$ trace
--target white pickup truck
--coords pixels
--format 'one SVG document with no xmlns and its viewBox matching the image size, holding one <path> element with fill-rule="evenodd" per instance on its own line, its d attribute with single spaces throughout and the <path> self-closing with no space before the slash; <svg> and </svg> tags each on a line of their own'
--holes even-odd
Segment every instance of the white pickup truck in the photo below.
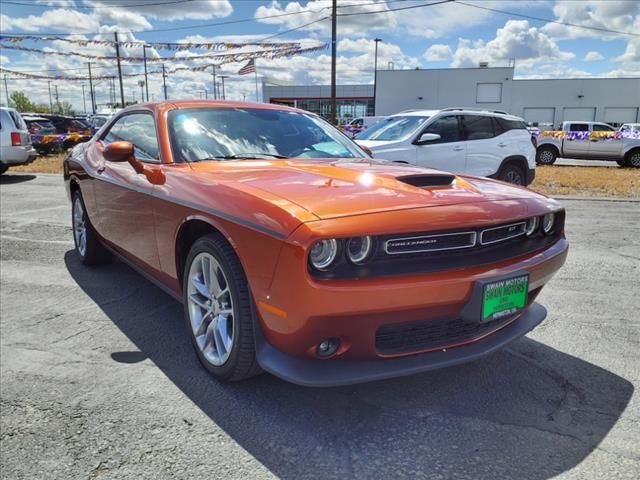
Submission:
<svg viewBox="0 0 640 480">
<path fill-rule="evenodd" d="M 635 132 L 619 132 L 608 124 L 597 122 L 589 122 L 570 121 L 563 122 L 562 130 L 541 132 L 537 138 L 537 144 L 536 163 L 544 165 L 552 165 L 558 157 L 581 159 L 606 160 L 615 161 L 621 166 L 640 167 L 640 135 Z"/>
</svg>

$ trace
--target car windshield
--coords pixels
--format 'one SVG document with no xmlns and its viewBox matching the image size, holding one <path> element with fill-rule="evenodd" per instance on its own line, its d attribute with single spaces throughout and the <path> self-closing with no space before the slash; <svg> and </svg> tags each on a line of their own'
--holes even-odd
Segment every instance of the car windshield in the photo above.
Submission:
<svg viewBox="0 0 640 480">
<path fill-rule="evenodd" d="M 208 160 L 223 160 L 257 158 L 354 158 L 367 156 L 353 142 L 328 123 L 315 115 L 293 111 L 251 108 L 208 108 L 206 109 L 181 109 L 170 111 L 168 121 L 174 159 L 178 162 L 188 162 Z"/>
<path fill-rule="evenodd" d="M 410 136 L 413 132 L 419 128 L 428 120 L 429 116 L 415 116 L 396 116 L 387 118 L 373 125 L 356 136 L 357 140 L 391 141 L 402 140 Z"/>
</svg>

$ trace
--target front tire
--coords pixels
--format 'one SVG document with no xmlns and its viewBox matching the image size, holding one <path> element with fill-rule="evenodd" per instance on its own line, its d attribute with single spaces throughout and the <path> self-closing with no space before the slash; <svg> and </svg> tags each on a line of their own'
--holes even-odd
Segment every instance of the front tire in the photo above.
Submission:
<svg viewBox="0 0 640 480">
<path fill-rule="evenodd" d="M 632 167 L 636 168 L 640 168 L 640 149 L 635 150 L 631 151 L 626 155 L 625 160 L 626 165 Z"/>
<path fill-rule="evenodd" d="M 246 276 L 234 251 L 221 235 L 210 234 L 198 239 L 191 248 L 186 261 L 183 279 L 183 292 L 186 323 L 198 358 L 205 368 L 219 381 L 237 381 L 253 376 L 260 372 L 256 357 L 254 338 L 254 319 L 252 311 L 252 301 Z"/>
<path fill-rule="evenodd" d="M 616 163 L 621 167 L 625 167 L 629 166 L 627 164 L 626 158 L 622 158 L 624 159 L 620 159 L 616 160 Z"/>
<path fill-rule="evenodd" d="M 109 260 L 110 254 L 100 242 L 90 222 L 80 190 L 75 190 L 72 196 L 72 225 L 75 249 L 82 263 L 86 265 L 98 265 L 104 263 Z"/>
<path fill-rule="evenodd" d="M 522 168 L 517 165 L 512 163 L 505 166 L 501 171 L 499 177 L 500 180 L 513 184 L 522 186 L 526 186 L 526 181 L 525 174 Z"/>
<path fill-rule="evenodd" d="M 557 158 L 557 152 L 554 148 L 550 147 L 539 147 L 536 153 L 536 163 L 543 165 L 553 165 Z"/>
</svg>

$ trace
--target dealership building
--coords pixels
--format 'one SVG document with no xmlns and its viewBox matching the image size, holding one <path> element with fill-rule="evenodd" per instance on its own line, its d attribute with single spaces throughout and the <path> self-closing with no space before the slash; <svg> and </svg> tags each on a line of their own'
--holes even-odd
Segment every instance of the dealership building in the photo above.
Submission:
<svg viewBox="0 0 640 480">
<path fill-rule="evenodd" d="M 504 111 L 521 117 L 535 125 L 543 127 L 559 126 L 565 120 L 597 121 L 606 122 L 616 126 L 630 122 L 640 122 L 640 77 L 628 78 L 514 79 L 514 67 L 481 67 L 475 68 L 400 70 L 378 70 L 374 102 L 374 85 L 337 85 L 337 112 L 339 118 L 344 119 L 375 115 L 388 115 L 411 109 L 437 109 L 451 107 L 477 108 Z M 330 117 L 330 86 L 277 86 L 266 83 L 263 87 L 263 101 L 292 106 Z"/>
</svg>

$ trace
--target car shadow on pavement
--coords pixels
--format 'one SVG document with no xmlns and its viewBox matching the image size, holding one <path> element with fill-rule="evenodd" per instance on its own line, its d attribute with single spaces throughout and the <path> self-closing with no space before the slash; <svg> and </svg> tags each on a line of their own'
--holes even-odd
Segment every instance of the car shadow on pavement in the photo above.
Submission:
<svg viewBox="0 0 640 480">
<path fill-rule="evenodd" d="M 109 319 L 134 343 L 139 351 L 111 353 L 114 361 L 131 364 L 148 358 L 198 407 L 244 449 L 280 479 L 323 478 L 439 477 L 548 479 L 575 467 L 601 443 L 627 406 L 634 390 L 629 382 L 611 372 L 533 340 L 526 338 L 480 362 L 418 375 L 340 388 L 314 389 L 294 386 L 267 374 L 240 383 L 219 384 L 199 364 L 191 346 L 184 323 L 182 306 L 119 261 L 98 269 L 81 266 L 73 250 L 65 254 L 66 267 L 81 289 L 101 308 Z"/>
<path fill-rule="evenodd" d="M 31 174 L 20 174 L 13 173 L 9 174 L 4 174 L 0 175 L 0 185 L 16 184 L 32 180 L 36 178 L 36 176 Z"/>
</svg>

